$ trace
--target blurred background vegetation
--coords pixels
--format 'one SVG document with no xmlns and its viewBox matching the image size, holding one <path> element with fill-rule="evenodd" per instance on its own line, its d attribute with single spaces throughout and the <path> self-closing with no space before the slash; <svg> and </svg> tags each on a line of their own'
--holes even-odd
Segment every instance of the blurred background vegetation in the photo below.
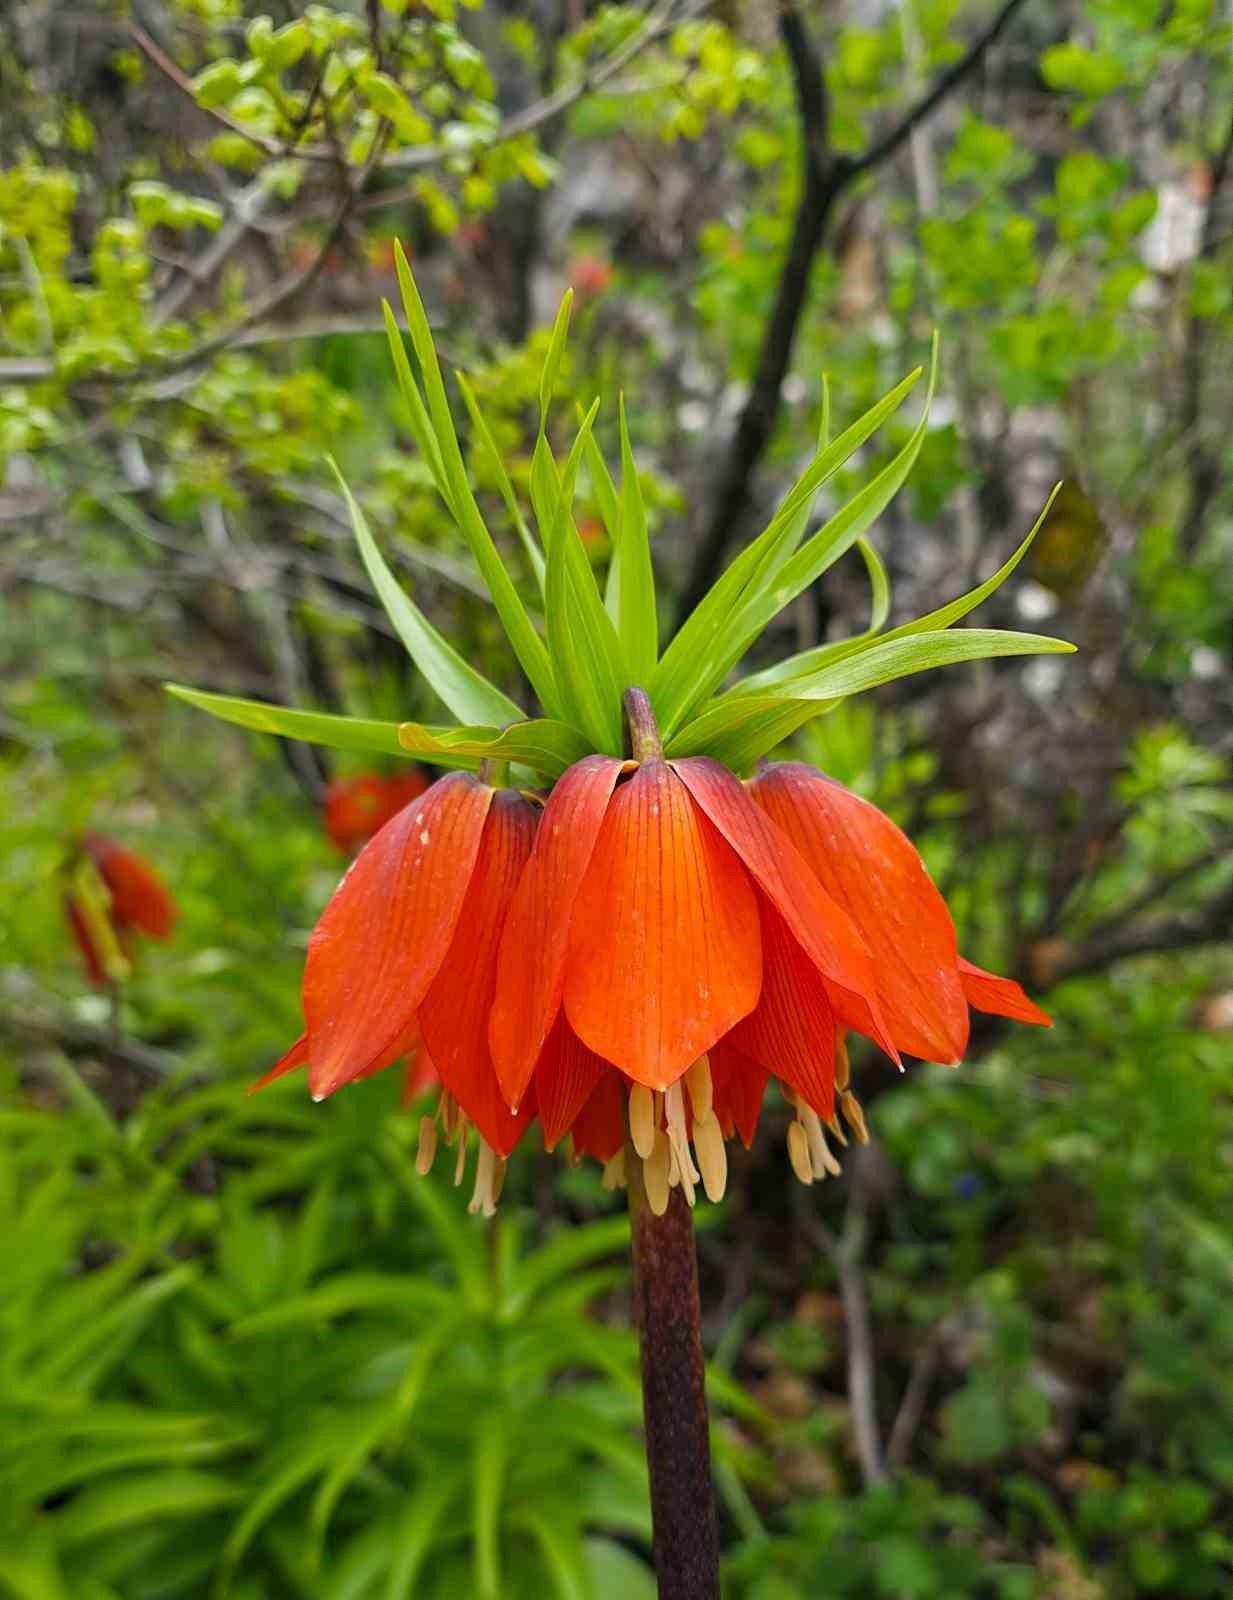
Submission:
<svg viewBox="0 0 1233 1600">
<path fill-rule="evenodd" d="M 1233 455 L 1233 36 L 1225 0 L 658 1 L 645 7 L 576 0 L 10 0 L 0 19 L 0 1594 L 22 1600 L 516 1599 L 639 1600 L 653 1593 L 622 1218 L 592 1173 L 528 1151 L 515 1161 L 497 1223 L 468 1218 L 445 1173 L 414 1176 L 414 1119 L 389 1073 L 314 1108 L 294 1078 L 249 1101 L 243 1091 L 298 1032 L 298 978 L 308 931 L 343 867 L 320 823 L 325 785 L 357 766 L 210 722 L 162 695 L 163 679 L 360 715 L 436 718 L 365 584 L 323 454 L 336 453 L 405 582 L 469 657 L 515 692 L 492 612 L 403 430 L 378 310 L 403 238 L 448 360 L 465 369 L 524 491 L 547 322 L 566 284 L 577 296 L 568 395 L 626 394 L 669 613 L 709 581 L 811 450 L 824 368 L 839 423 L 860 413 L 942 336 L 943 382 L 914 480 L 874 532 L 905 616 L 961 591 L 1011 552 L 1058 477 L 1067 483 L 1028 561 L 977 619 L 1064 634 L 1080 655 L 955 668 L 838 708 L 794 748 L 894 813 L 923 847 L 974 958 L 1020 977 L 1057 1015 L 1050 1034 L 980 1033 L 962 1070 L 858 1063 L 877 1141 L 820 1191 L 790 1181 L 776 1106 L 699 1238 L 717 1423 L 727 1590 L 733 1600 L 1216 1597 L 1233 1593 Z M 61 913 L 62 870 L 87 827 L 118 837 L 158 867 L 181 906 L 173 942 L 148 945 L 117 999 L 89 985 Z M 855 562 L 803 597 L 767 648 L 786 652 L 865 625 L 867 580 Z M 472 466 L 494 525 L 516 546 L 481 439 Z M 836 489 L 845 494 L 886 460 L 868 449 Z M 583 484 L 583 528 L 603 563 L 601 520 Z"/>
</svg>

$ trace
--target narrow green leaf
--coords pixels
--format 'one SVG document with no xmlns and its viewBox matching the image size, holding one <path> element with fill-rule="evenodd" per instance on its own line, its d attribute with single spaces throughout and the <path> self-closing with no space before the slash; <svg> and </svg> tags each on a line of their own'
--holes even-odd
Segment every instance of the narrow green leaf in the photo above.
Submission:
<svg viewBox="0 0 1233 1600">
<path fill-rule="evenodd" d="M 127 1474 L 83 1490 L 55 1514 L 56 1537 L 63 1548 L 137 1526 L 144 1527 L 159 1519 L 182 1517 L 203 1518 L 246 1496 L 245 1487 L 231 1478 L 188 1469 Z"/>
<path fill-rule="evenodd" d="M 571 765 L 591 752 L 592 747 L 578 730 L 564 723 L 545 719 L 517 721 L 503 730 L 470 726 L 444 730 L 427 728 L 412 721 L 399 726 L 398 735 L 403 751 L 429 761 L 452 766 L 459 757 L 475 761 L 485 759 L 522 764 L 553 777 L 559 776 Z"/>
<path fill-rule="evenodd" d="M 1044 524 L 1055 500 L 1063 485 L 1059 481 L 1050 493 L 1045 506 L 1024 540 L 1003 565 L 985 581 L 964 595 L 932 612 L 903 625 L 886 635 L 887 639 L 906 637 L 917 633 L 947 628 L 979 606 L 1001 586 L 1021 562 Z"/>
<path fill-rule="evenodd" d="M 871 614 L 866 633 L 872 635 L 878 634 L 889 616 L 891 601 L 891 590 L 886 567 L 875 547 L 862 537 L 855 542 L 865 564 L 871 587 Z"/>
<path fill-rule="evenodd" d="M 660 659 L 649 691 L 663 725 L 678 717 L 681 710 L 701 698 L 696 686 L 699 660 L 725 635 L 738 608 L 760 593 L 804 534 L 815 493 L 902 403 L 922 373 L 918 368 L 880 400 L 874 407 L 816 455 L 787 494 L 768 527 L 737 556 L 680 628 Z M 823 419 L 829 427 L 829 409 Z"/>
<path fill-rule="evenodd" d="M 573 300 L 573 291 L 570 287 L 565 293 L 559 306 L 540 379 L 539 394 L 541 432 L 544 429 L 567 339 Z"/>
<path fill-rule="evenodd" d="M 525 716 L 519 707 L 461 658 L 408 596 L 385 564 L 363 514 L 336 465 L 331 461 L 349 512 L 362 559 L 383 607 L 415 663 L 444 703 L 462 722 L 502 724 Z"/>
<path fill-rule="evenodd" d="M 388 341 L 400 390 L 408 409 L 411 429 L 416 442 L 428 466 L 436 487 L 447 508 L 455 515 L 448 482 L 431 420 L 409 363 L 402 335 L 389 302 L 383 298 L 381 303 Z"/>
<path fill-rule="evenodd" d="M 508 1427 L 503 1411 L 491 1410 L 479 1419 L 473 1450 L 472 1467 L 472 1525 L 477 1594 L 481 1600 L 500 1600 L 501 1590 L 500 1542 L 501 1524 L 501 1504 L 509 1451 Z"/>
<path fill-rule="evenodd" d="M 484 446 L 497 479 L 500 494 L 521 541 L 537 585 L 542 596 L 545 580 L 545 562 L 543 552 L 524 518 L 503 460 L 469 384 L 460 371 L 456 378 L 477 435 Z"/>
<path fill-rule="evenodd" d="M 164 687 L 169 694 L 220 719 L 253 730 L 350 751 L 403 755 L 408 754 L 399 742 L 399 724 L 373 721 L 283 707 L 253 700 L 202 691 L 169 682 Z"/>
<path fill-rule="evenodd" d="M 460 1496 L 466 1484 L 465 1468 L 441 1473 L 428 1473 L 408 1501 L 390 1548 L 397 1552 L 389 1569 L 385 1600 L 413 1600 L 417 1580 L 436 1536 L 438 1528 L 455 1498 Z"/>
<path fill-rule="evenodd" d="M 593 571 L 571 515 L 577 471 L 598 407 L 597 400 L 582 424 L 561 477 L 548 553 L 546 603 L 548 635 L 561 678 L 561 692 L 568 702 L 570 720 L 587 734 L 593 749 L 613 755 L 622 753 L 621 696 L 625 687 L 619 638 L 600 598 Z"/>
<path fill-rule="evenodd" d="M 646 515 L 628 431 L 623 396 L 618 400 L 621 459 L 621 486 L 618 541 L 614 560 L 619 569 L 617 596 L 618 631 L 630 683 L 644 685 L 651 681 L 658 655 L 658 635 L 655 586 Z"/>
<path fill-rule="evenodd" d="M 426 399 L 456 520 L 488 586 L 510 643 L 540 702 L 550 715 L 559 715 L 559 701 L 551 664 L 544 643 L 535 629 L 500 558 L 472 492 L 457 437 L 427 317 L 401 245 L 395 244 L 395 263 L 411 340 L 422 372 Z"/>
</svg>

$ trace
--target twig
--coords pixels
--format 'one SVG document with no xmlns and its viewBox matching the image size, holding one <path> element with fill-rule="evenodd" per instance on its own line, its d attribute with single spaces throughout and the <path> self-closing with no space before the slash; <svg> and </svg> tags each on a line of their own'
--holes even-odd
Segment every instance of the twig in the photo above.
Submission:
<svg viewBox="0 0 1233 1600">
<path fill-rule="evenodd" d="M 943 1317 L 914 1357 L 905 1389 L 889 1435 L 886 1454 L 886 1466 L 892 1473 L 901 1471 L 908 1463 L 913 1442 L 923 1416 L 929 1393 L 941 1363 L 943 1352 L 953 1324 L 951 1317 Z"/>
<path fill-rule="evenodd" d="M 1219 448 L 1210 448 L 1204 437 L 1202 410 L 1206 325 L 1193 315 L 1188 324 L 1183 354 L 1182 434 L 1193 438 L 1190 454 L 1190 494 L 1185 517 L 1178 533 L 1179 554 L 1192 556 L 1201 542 L 1208 510 L 1221 482 L 1221 453 Z M 1218 200 L 1224 183 L 1233 165 L 1233 123 L 1233 118 L 1210 168 L 1210 190 L 1197 255 L 1199 260 L 1210 257 L 1216 249 Z M 1220 446 L 1224 442 L 1221 429 Z"/>
<path fill-rule="evenodd" d="M 866 1488 L 883 1482 L 886 1476 L 876 1404 L 876 1366 L 873 1327 L 863 1263 L 868 1235 L 870 1194 L 863 1151 L 855 1151 L 849 1163 L 850 1177 L 848 1203 L 842 1239 L 837 1239 L 829 1227 L 814 1213 L 806 1212 L 806 1229 L 827 1254 L 835 1268 L 844 1312 L 847 1353 L 847 1386 L 858 1462 Z"/>
</svg>

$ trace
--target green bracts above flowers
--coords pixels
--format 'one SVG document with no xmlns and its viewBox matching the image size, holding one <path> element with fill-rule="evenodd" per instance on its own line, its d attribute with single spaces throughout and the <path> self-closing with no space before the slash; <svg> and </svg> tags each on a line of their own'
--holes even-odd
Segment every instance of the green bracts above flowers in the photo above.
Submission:
<svg viewBox="0 0 1233 1600">
<path fill-rule="evenodd" d="M 468 663 L 426 617 L 387 566 L 359 505 L 337 472 L 363 563 L 398 636 L 457 726 L 385 723 L 285 708 L 168 685 L 169 691 L 199 708 L 246 727 L 357 751 L 410 755 L 445 768 L 475 768 L 483 760 L 512 764 L 530 781 L 552 781 L 588 752 L 623 754 L 622 693 L 631 684 L 647 689 L 670 755 L 707 754 L 742 772 L 809 720 L 850 695 L 935 666 L 1001 656 L 1069 651 L 1071 645 L 1051 637 L 981 629 L 950 630 L 1013 573 L 1047 517 L 1053 496 L 1025 540 L 1000 569 L 964 596 L 884 634 L 891 596 L 885 567 L 864 536 L 902 486 L 923 446 L 937 370 L 936 340 L 922 415 L 901 449 L 845 504 L 810 534 L 815 496 L 898 409 L 923 373 L 913 372 L 832 441 L 827 392 L 817 449 L 762 532 L 735 558 L 660 653 L 658 608 L 648 524 L 622 400 L 618 405 L 620 476 L 615 480 L 593 434 L 599 400 L 580 419 L 564 461 L 553 452 L 548 429 L 555 383 L 567 342 L 571 297 L 566 295 L 552 330 L 539 388 L 540 416 L 530 475 L 531 518 L 525 513 L 474 396 L 461 375 L 457 379 L 472 430 L 471 447 L 487 460 L 531 579 L 533 598 L 526 599 L 508 570 L 473 492 L 426 314 L 402 249 L 395 256 L 412 353 L 388 305 L 384 306 L 387 333 L 415 444 L 483 579 L 542 717 L 533 717 Z M 871 586 L 870 627 L 858 636 L 808 650 L 723 688 L 727 679 L 774 618 L 855 544 L 865 562 Z M 584 462 L 612 553 L 602 589 L 572 511 L 578 473 Z"/>
</svg>

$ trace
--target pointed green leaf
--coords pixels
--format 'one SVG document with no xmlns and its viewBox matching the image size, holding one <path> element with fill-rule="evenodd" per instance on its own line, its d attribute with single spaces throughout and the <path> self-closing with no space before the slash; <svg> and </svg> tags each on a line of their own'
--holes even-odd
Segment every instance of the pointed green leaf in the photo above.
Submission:
<svg viewBox="0 0 1233 1600">
<path fill-rule="evenodd" d="M 400 244 L 395 245 L 395 263 L 411 339 L 422 373 L 426 400 L 455 517 L 486 582 L 511 645 L 541 704 L 551 716 L 559 713 L 559 699 L 551 665 L 542 639 L 535 629 L 500 558 L 472 492 L 457 437 L 428 321 L 416 286 Z"/>
<path fill-rule="evenodd" d="M 959 662 L 1019 655 L 1074 652 L 1074 645 L 1054 637 L 1000 630 L 962 629 L 917 633 L 911 636 L 870 641 L 860 652 L 779 685 L 784 694 L 794 699 L 835 701 L 908 675 Z M 727 695 L 718 704 L 745 698 Z"/>
<path fill-rule="evenodd" d="M 618 632 L 630 683 L 644 685 L 651 680 L 658 656 L 658 635 L 655 586 L 646 515 L 628 431 L 623 396 L 618 400 L 621 456 L 621 492 L 619 506 L 619 532 L 614 564 L 619 568 L 617 595 Z"/>
<path fill-rule="evenodd" d="M 871 608 L 870 621 L 865 633 L 872 635 L 879 633 L 888 618 L 891 604 L 891 593 L 889 579 L 885 565 L 875 547 L 867 540 L 860 538 L 857 542 L 857 548 L 862 557 L 869 577 L 871 590 Z"/>
<path fill-rule="evenodd" d="M 760 593 L 804 535 L 815 493 L 902 403 L 921 375 L 919 368 L 894 388 L 874 407 L 816 455 L 788 493 L 768 527 L 738 555 L 691 614 L 666 649 L 655 672 L 650 692 L 663 726 L 707 692 L 697 689 L 698 664 L 726 633 L 738 608 Z"/>
<path fill-rule="evenodd" d="M 573 289 L 566 290 L 559 307 L 541 375 L 539 390 L 540 414 L 540 429 L 544 429 L 567 339 L 573 300 Z"/>
<path fill-rule="evenodd" d="M 546 603 L 548 634 L 570 720 L 587 734 L 595 750 L 618 756 L 622 749 L 621 697 L 625 686 L 619 638 L 600 598 L 593 571 L 571 514 L 577 471 L 598 407 L 597 400 L 582 424 L 561 477 L 548 552 Z"/>
<path fill-rule="evenodd" d="M 396 723 L 366 720 L 290 708 L 244 698 L 206 692 L 167 682 L 163 687 L 173 696 L 220 719 L 248 729 L 349 751 L 402 755 L 408 754 L 399 743 L 399 727 Z"/>
<path fill-rule="evenodd" d="M 475 430 L 486 451 L 497 479 L 499 492 L 522 543 L 538 587 L 542 596 L 545 580 L 545 562 L 543 553 L 524 518 L 503 460 L 469 384 L 460 371 L 456 377 Z"/>
<path fill-rule="evenodd" d="M 899 627 L 886 635 L 887 639 L 903 637 L 922 632 L 947 628 L 979 606 L 997 590 L 1014 571 L 1028 551 L 1045 522 L 1062 485 L 1060 481 L 1052 490 L 1043 509 L 1024 540 L 1003 565 L 989 578 L 972 590 L 936 610 Z"/>
<path fill-rule="evenodd" d="M 382 311 L 389 345 L 400 390 L 408 409 L 412 433 L 429 469 L 441 498 L 457 520 L 440 452 L 427 409 L 410 366 L 403 339 L 389 302 L 382 298 Z"/>
<path fill-rule="evenodd" d="M 387 567 L 362 513 L 335 462 L 331 462 L 349 510 L 360 554 L 378 597 L 414 662 L 446 705 L 461 721 L 499 724 L 523 718 L 523 710 L 465 662 L 412 601 Z"/>
</svg>

